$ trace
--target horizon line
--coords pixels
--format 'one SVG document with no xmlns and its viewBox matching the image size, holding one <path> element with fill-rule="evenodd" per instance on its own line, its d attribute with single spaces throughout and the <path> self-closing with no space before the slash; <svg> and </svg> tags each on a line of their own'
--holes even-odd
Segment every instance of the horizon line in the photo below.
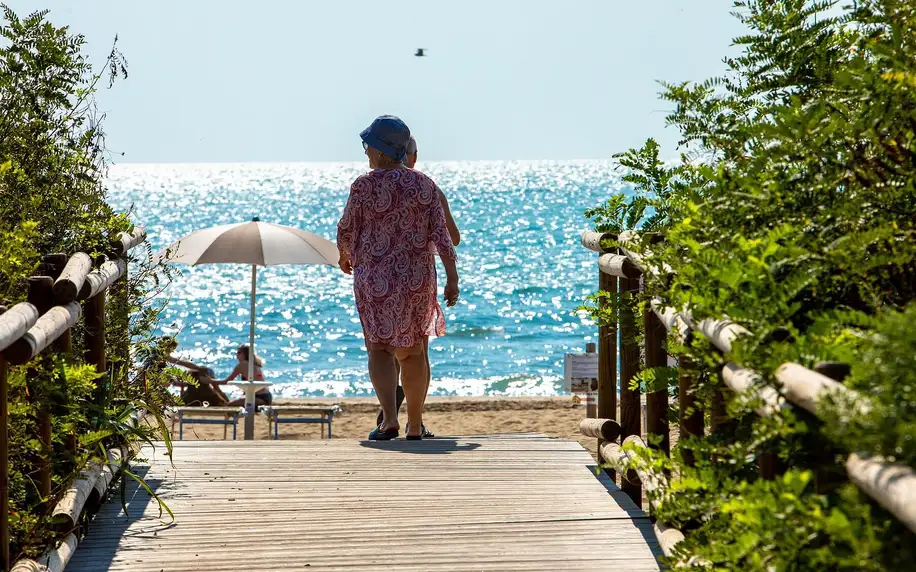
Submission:
<svg viewBox="0 0 916 572">
<path fill-rule="evenodd" d="M 137 161 L 113 162 L 109 163 L 110 167 L 122 166 L 187 165 L 301 165 L 366 165 L 366 160 L 334 160 L 312 161 L 262 160 L 247 160 L 245 161 Z M 458 159 L 436 160 L 421 160 L 420 163 L 429 164 L 458 163 L 568 163 L 603 162 L 615 161 L 614 158 L 603 158 L 557 159 Z"/>
</svg>

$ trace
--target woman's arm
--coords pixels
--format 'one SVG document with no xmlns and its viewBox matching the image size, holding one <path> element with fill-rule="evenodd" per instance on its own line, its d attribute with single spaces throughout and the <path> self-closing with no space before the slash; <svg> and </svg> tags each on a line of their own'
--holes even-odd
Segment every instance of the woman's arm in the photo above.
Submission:
<svg viewBox="0 0 916 572">
<path fill-rule="evenodd" d="M 449 234 L 441 201 L 433 201 L 431 205 L 429 235 L 437 250 L 446 271 L 447 281 L 444 294 L 447 306 L 454 306 L 457 302 L 459 293 L 458 284 L 459 278 L 457 270 L 457 259 L 454 244 Z M 441 194 L 437 186 L 437 194 Z"/>
<path fill-rule="evenodd" d="M 454 246 L 458 246 L 460 243 L 460 233 L 455 221 L 450 211 L 448 200 L 442 191 L 438 189 L 438 196 L 444 212 L 446 225 L 448 232 Z"/>
<path fill-rule="evenodd" d="M 362 187 L 362 178 L 358 178 L 351 187 L 350 193 L 341 218 L 338 224 L 337 239 L 337 245 L 339 253 L 339 265 L 342 271 L 347 274 L 352 274 L 352 250 L 358 236 L 361 223 L 359 199 L 359 192 Z"/>
<path fill-rule="evenodd" d="M 200 366 L 191 362 L 182 360 L 171 356 L 166 356 L 166 361 L 174 364 L 180 366 L 190 369 L 197 370 L 202 369 Z"/>
<path fill-rule="evenodd" d="M 220 380 L 216 380 L 212 378 L 209 379 L 208 383 L 223 384 L 227 383 L 233 380 L 241 374 L 241 365 L 236 365 L 236 366 L 231 373 L 226 379 Z"/>
</svg>

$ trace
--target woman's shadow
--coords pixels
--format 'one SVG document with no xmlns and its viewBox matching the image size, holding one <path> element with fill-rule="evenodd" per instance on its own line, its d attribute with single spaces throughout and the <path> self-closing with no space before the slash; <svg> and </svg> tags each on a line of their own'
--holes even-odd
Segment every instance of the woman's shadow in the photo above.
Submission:
<svg viewBox="0 0 916 572">
<path fill-rule="evenodd" d="M 402 439 L 395 439 L 387 441 L 372 441 L 366 440 L 360 441 L 360 446 L 373 449 L 400 453 L 430 455 L 439 455 L 465 451 L 471 451 L 481 447 L 480 443 L 464 441 L 460 443 L 455 439 L 443 438 L 439 437 L 417 441 L 409 441 Z"/>
</svg>

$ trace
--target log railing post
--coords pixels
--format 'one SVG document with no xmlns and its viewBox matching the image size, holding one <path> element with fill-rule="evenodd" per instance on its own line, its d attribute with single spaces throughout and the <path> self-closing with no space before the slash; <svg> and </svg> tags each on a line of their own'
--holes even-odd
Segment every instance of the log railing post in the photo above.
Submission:
<svg viewBox="0 0 916 572">
<path fill-rule="evenodd" d="M 118 358 L 118 365 L 119 379 L 117 380 L 122 386 L 126 386 L 128 382 L 129 372 L 129 337 L 130 323 L 128 314 L 129 302 L 129 293 L 128 270 L 125 268 L 124 274 L 115 282 L 114 292 L 118 299 L 119 309 L 120 313 L 119 318 L 122 323 L 119 325 L 124 328 L 121 334 L 121 338 L 117 346 L 113 348 Z"/>
<path fill-rule="evenodd" d="M 594 419 L 598 417 L 597 398 L 598 400 L 597 388 L 597 379 L 590 379 L 588 391 L 586 398 L 586 418 Z M 596 343 L 587 343 L 585 353 L 594 355 L 596 352 Z"/>
<path fill-rule="evenodd" d="M 838 488 L 842 483 L 847 482 L 845 471 L 838 469 L 836 461 L 838 456 L 845 457 L 844 452 L 830 441 L 821 435 L 818 435 L 815 440 L 817 447 L 815 454 L 817 466 L 814 477 L 815 489 L 818 494 L 826 494 Z M 837 382 L 842 382 L 851 373 L 848 364 L 833 362 L 822 362 L 814 365 L 813 370 Z"/>
<path fill-rule="evenodd" d="M 667 455 L 669 451 L 669 433 L 667 416 L 668 404 L 668 389 L 667 384 L 663 387 L 647 388 L 647 426 L 648 440 L 651 447 L 660 448 Z M 645 368 L 662 368 L 667 366 L 667 353 L 664 345 L 666 334 L 666 329 L 653 310 L 647 306 L 644 314 L 645 336 Z"/>
<path fill-rule="evenodd" d="M 620 278 L 620 328 L 621 338 L 620 367 L 621 371 L 620 382 L 620 423 L 622 430 L 621 441 L 632 435 L 641 436 L 641 404 L 639 388 L 631 389 L 630 384 L 639 371 L 639 349 L 637 341 L 637 330 L 633 305 L 639 286 L 639 278 Z M 642 489 L 636 472 L 631 470 L 621 477 L 621 487 L 637 506 L 642 506 Z"/>
<path fill-rule="evenodd" d="M 734 420 L 730 419 L 727 412 L 727 401 L 726 392 L 730 391 L 723 380 L 720 368 L 716 374 L 718 378 L 718 382 L 714 390 L 712 398 L 710 417 L 710 430 L 715 433 L 726 435 L 732 434 L 736 426 Z"/>
<path fill-rule="evenodd" d="M 8 368 L 4 353 L 0 350 L 0 572 L 9 572 L 10 568 L 9 502 L 9 444 L 8 439 L 9 435 L 8 426 Z M 0 315 L 7 309 L 0 306 Z"/>
<path fill-rule="evenodd" d="M 95 296 L 86 300 L 84 307 L 85 325 L 85 362 L 95 366 L 95 371 L 100 374 L 105 374 L 107 366 L 105 347 L 106 323 L 106 290 L 102 290 Z"/>
<path fill-rule="evenodd" d="M 65 254 L 51 254 L 43 257 L 43 262 L 48 276 L 55 280 L 59 277 L 65 266 L 68 259 Z M 70 328 L 57 338 L 54 343 L 54 349 L 59 353 L 66 354 L 70 354 L 72 350 L 72 334 Z M 51 300 L 52 307 L 53 305 L 53 296 Z M 52 293 L 53 291 L 53 282 L 52 284 Z"/>
<path fill-rule="evenodd" d="M 49 276 L 56 281 L 61 275 L 68 263 L 68 257 L 64 254 L 54 254 L 50 255 L 46 255 L 43 259 L 48 271 Z M 68 328 L 54 342 L 54 350 L 59 354 L 69 357 L 72 353 L 72 330 Z M 75 461 L 78 445 L 78 439 L 76 434 L 72 432 L 67 437 L 67 443 L 66 448 L 71 460 Z M 55 291 L 55 298 L 58 296 Z"/>
<path fill-rule="evenodd" d="M 601 325 L 599 331 L 598 351 L 599 355 L 598 376 L 598 418 L 617 420 L 617 320 L 615 311 L 615 315 L 609 324 Z M 601 298 L 599 303 L 602 310 L 607 310 L 609 304 L 616 304 L 616 299 L 618 288 L 617 284 L 618 278 L 599 270 L 599 291 L 606 292 L 609 297 Z M 604 463 L 600 451 L 603 440 L 598 439 L 598 459 L 600 465 Z M 616 472 L 612 470 L 606 470 L 606 474 L 614 481 L 616 477 Z"/>
<path fill-rule="evenodd" d="M 692 363 L 687 357 L 680 357 L 678 364 L 678 395 L 679 417 L 679 440 L 688 437 L 704 437 L 704 415 L 696 399 L 697 381 L 696 373 Z M 685 464 L 692 467 L 694 463 L 693 453 L 685 449 L 682 454 Z"/>
<path fill-rule="evenodd" d="M 36 419 L 38 430 L 38 439 L 41 445 L 40 457 L 38 461 L 38 491 L 44 502 L 49 499 L 51 492 L 52 427 L 47 399 L 43 395 L 32 393 L 32 395 L 38 398 Z M 53 279 L 48 276 L 36 276 L 28 279 L 28 301 L 35 306 L 40 316 L 44 314 L 53 306 Z M 34 385 L 40 374 L 32 367 L 27 372 L 27 383 L 31 391 L 35 392 Z"/>
</svg>

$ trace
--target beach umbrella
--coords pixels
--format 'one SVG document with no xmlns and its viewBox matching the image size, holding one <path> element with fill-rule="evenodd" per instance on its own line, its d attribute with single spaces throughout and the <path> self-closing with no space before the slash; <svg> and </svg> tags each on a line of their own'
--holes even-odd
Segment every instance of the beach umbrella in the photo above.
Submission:
<svg viewBox="0 0 916 572">
<path fill-rule="evenodd" d="M 255 355 L 256 290 L 258 266 L 269 266 L 285 264 L 323 264 L 338 266 L 338 250 L 335 244 L 320 236 L 297 228 L 262 222 L 257 217 L 250 222 L 215 226 L 194 232 L 181 238 L 160 252 L 159 258 L 169 262 L 187 264 L 193 266 L 205 264 L 251 264 L 251 293 L 249 343 L 251 356 Z M 249 359 L 248 381 L 252 381 L 254 376 L 254 359 Z"/>
</svg>

